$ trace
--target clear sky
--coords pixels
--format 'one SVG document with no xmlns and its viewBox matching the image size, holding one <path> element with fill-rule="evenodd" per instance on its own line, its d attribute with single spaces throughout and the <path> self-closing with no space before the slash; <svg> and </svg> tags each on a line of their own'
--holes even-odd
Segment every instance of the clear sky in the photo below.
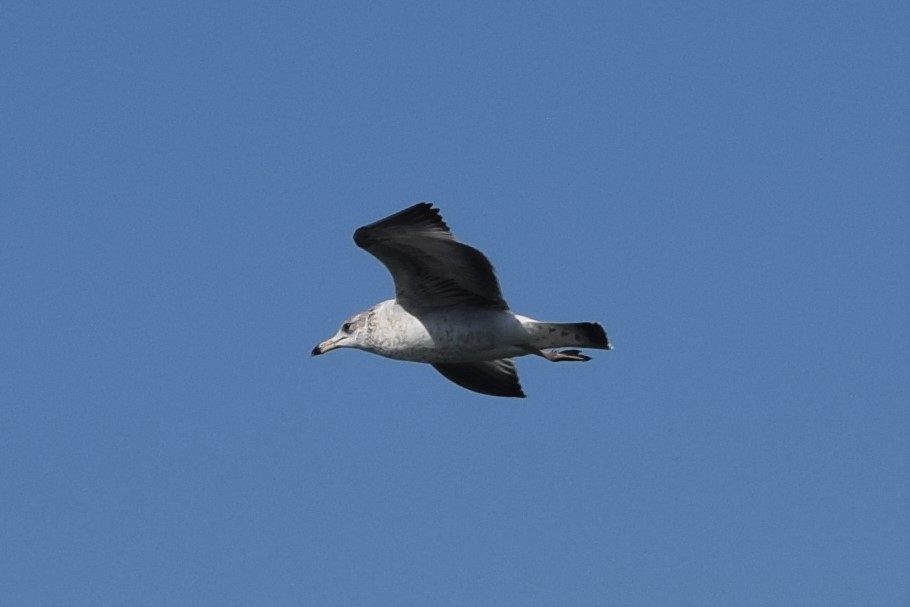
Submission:
<svg viewBox="0 0 910 607">
<path fill-rule="evenodd" d="M 910 10 L 906 2 L 768 2 L 231 3 L 20 2 L 3 4 L 0 27 L 0 601 L 5 605 L 908 605 L 910 592 Z M 485 250 L 498 270 L 505 296 L 516 312 L 551 321 L 600 320 L 617 347 L 585 364 L 553 364 L 533 356 L 517 361 L 527 399 L 496 399 L 464 391 L 427 367 L 346 350 L 311 359 L 310 350 L 350 315 L 394 294 L 386 269 L 351 241 L 354 229 L 421 200 L 435 201 L 458 238 Z"/>
</svg>

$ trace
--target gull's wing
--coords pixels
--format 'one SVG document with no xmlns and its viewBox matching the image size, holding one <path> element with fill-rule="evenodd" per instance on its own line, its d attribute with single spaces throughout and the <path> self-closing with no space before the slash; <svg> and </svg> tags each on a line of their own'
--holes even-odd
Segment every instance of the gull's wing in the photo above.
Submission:
<svg viewBox="0 0 910 607">
<path fill-rule="evenodd" d="M 465 363 L 455 363 L 435 364 L 431 365 L 449 380 L 467 389 L 480 393 L 494 396 L 513 397 L 525 397 L 519 382 L 517 373 L 514 363 L 511 359 L 498 359 L 488 361 Z"/>
<path fill-rule="evenodd" d="M 398 303 L 410 311 L 415 311 L 453 307 L 473 307 L 507 310 L 508 306 L 504 300 L 491 263 L 480 251 L 456 240 L 436 209 L 424 202 L 356 230 L 354 234 L 355 243 L 376 257 L 389 269 L 394 281 Z"/>
</svg>

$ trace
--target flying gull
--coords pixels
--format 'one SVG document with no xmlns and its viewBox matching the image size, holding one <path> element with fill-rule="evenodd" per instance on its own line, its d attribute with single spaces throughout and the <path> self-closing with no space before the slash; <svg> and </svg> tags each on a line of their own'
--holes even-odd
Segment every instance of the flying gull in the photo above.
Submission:
<svg viewBox="0 0 910 607">
<path fill-rule="evenodd" d="M 503 297 L 492 265 L 483 253 L 456 240 L 437 209 L 429 203 L 423 202 L 354 231 L 354 243 L 379 259 L 391 272 L 397 296 L 356 314 L 343 323 L 337 334 L 313 348 L 313 356 L 344 347 L 356 348 L 393 359 L 428 363 L 449 380 L 469 390 L 493 396 L 524 397 L 512 357 L 533 354 L 554 362 L 591 360 L 577 349 L 553 350 L 549 348 L 582 347 L 610 350 L 611 346 L 605 331 L 598 322 L 558 323 L 542 322 L 511 312 Z"/>
</svg>

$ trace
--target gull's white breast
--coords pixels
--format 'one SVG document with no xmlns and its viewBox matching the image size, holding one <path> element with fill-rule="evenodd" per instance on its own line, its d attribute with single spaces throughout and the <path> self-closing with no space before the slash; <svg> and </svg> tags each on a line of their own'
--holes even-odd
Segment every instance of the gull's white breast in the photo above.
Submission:
<svg viewBox="0 0 910 607">
<path fill-rule="evenodd" d="M 431 363 L 469 362 L 518 356 L 530 353 L 528 348 L 522 346 L 528 342 L 528 334 L 521 321 L 527 320 L 508 311 L 469 308 L 463 309 L 445 309 L 415 316 L 391 300 L 378 304 L 371 310 L 368 322 L 370 339 L 367 349 L 374 353 L 394 359 Z"/>
</svg>

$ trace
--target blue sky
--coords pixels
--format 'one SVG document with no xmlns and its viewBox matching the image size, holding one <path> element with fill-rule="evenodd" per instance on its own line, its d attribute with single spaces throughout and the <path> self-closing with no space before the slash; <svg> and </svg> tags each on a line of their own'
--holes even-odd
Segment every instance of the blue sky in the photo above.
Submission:
<svg viewBox="0 0 910 607">
<path fill-rule="evenodd" d="M 16 3 L 3 6 L 0 30 L 0 603 L 12 605 L 906 605 L 910 600 L 910 49 L 907 3 L 774 3 Z M 535 357 L 517 361 L 528 399 L 493 399 L 462 390 L 427 367 L 344 350 L 314 359 L 308 353 L 349 315 L 393 294 L 385 268 L 351 242 L 352 230 L 420 200 L 434 200 L 457 236 L 487 252 L 515 311 L 546 320 L 603 322 L 617 348 L 583 365 L 554 365 Z"/>
</svg>

